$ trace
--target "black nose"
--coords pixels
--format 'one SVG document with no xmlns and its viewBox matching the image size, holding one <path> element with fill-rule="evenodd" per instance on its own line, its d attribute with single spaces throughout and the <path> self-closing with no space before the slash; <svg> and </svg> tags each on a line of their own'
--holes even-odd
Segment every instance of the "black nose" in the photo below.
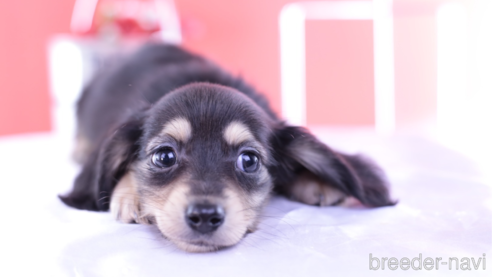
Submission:
<svg viewBox="0 0 492 277">
<path fill-rule="evenodd" d="M 186 221 L 189 226 L 193 229 L 203 234 L 211 232 L 216 230 L 224 221 L 224 211 L 222 207 L 216 205 L 206 204 L 195 204 L 189 206 L 186 211 Z"/>
</svg>

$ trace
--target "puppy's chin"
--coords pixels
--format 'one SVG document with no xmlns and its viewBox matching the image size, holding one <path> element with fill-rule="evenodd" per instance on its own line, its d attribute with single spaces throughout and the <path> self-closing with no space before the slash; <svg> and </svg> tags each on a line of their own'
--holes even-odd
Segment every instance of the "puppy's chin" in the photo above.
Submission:
<svg viewBox="0 0 492 277">
<path fill-rule="evenodd" d="M 182 250 L 189 252 L 198 253 L 218 251 L 218 250 L 233 246 L 239 243 L 247 234 L 251 233 L 254 227 L 248 228 L 245 226 L 238 228 L 237 227 L 232 230 L 228 228 L 220 228 L 216 232 L 209 234 L 198 234 L 186 227 L 180 233 L 177 229 L 164 231 L 161 227 L 158 222 L 157 226 L 165 238 Z"/>
<path fill-rule="evenodd" d="M 212 252 L 229 247 L 233 246 L 239 243 L 249 231 L 245 231 L 243 235 L 237 236 L 223 236 L 223 234 L 203 235 L 185 239 L 183 238 L 175 238 L 164 235 L 168 240 L 174 244 L 180 249 L 188 252 L 197 253 Z"/>
<path fill-rule="evenodd" d="M 221 249 L 235 245 L 238 242 L 228 245 L 217 245 L 209 242 L 205 240 L 193 241 L 188 242 L 186 241 L 182 241 L 174 240 L 174 242 L 171 238 L 171 240 L 176 246 L 182 250 L 193 253 L 199 253 L 212 252 L 217 251 Z"/>
</svg>

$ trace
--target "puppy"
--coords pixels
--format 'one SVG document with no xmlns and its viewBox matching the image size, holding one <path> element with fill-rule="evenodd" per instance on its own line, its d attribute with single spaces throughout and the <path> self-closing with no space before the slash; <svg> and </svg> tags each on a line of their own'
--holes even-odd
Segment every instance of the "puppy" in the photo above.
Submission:
<svg viewBox="0 0 492 277">
<path fill-rule="evenodd" d="M 247 233 L 256 230 L 262 209 L 272 192 L 312 205 L 328 206 L 338 204 L 348 197 L 353 197 L 369 208 L 395 204 L 389 196 L 387 183 L 381 170 L 364 157 L 341 154 L 329 148 L 303 128 L 288 125 L 277 117 L 263 97 L 241 79 L 230 75 L 209 61 L 175 46 L 153 43 L 147 45 L 119 64 L 99 73 L 85 89 L 78 103 L 78 127 L 76 157 L 83 165 L 70 194 L 60 197 L 65 204 L 75 208 L 97 211 L 111 211 L 117 220 L 127 223 L 155 224 L 166 238 L 185 251 L 206 252 L 237 244 Z"/>
</svg>

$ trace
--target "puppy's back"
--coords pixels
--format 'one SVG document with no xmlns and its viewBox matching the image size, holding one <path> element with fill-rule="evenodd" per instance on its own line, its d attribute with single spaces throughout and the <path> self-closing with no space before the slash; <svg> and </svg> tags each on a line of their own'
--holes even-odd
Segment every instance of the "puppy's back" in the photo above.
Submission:
<svg viewBox="0 0 492 277">
<path fill-rule="evenodd" d="M 264 97 L 258 93 L 241 79 L 226 72 L 213 63 L 197 55 L 175 46 L 158 43 L 149 43 L 131 55 L 100 70 L 84 90 L 77 106 L 77 146 L 74 157 L 80 162 L 84 162 L 87 156 L 104 138 L 108 134 L 129 118 L 137 113 L 145 110 L 162 97 L 175 89 L 190 83 L 201 82 L 213 83 L 235 88 L 249 97 L 265 110 L 273 119 L 277 119 Z"/>
</svg>

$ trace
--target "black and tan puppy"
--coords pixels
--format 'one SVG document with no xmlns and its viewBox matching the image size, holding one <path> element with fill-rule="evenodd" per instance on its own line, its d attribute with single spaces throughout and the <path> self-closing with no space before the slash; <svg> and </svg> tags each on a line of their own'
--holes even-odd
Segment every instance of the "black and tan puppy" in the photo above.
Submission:
<svg viewBox="0 0 492 277">
<path fill-rule="evenodd" d="M 231 76 L 209 61 L 177 47 L 155 43 L 147 45 L 119 65 L 101 72 L 86 88 L 78 104 L 77 158 L 83 163 L 83 168 L 76 180 L 72 192 L 61 198 L 64 203 L 75 208 L 99 211 L 110 210 L 121 222 L 155 224 L 165 237 L 186 251 L 198 252 L 211 251 L 236 244 L 248 233 L 255 230 L 263 207 L 273 191 L 311 205 L 336 205 L 348 197 L 354 197 L 366 206 L 375 207 L 392 205 L 386 182 L 380 170 L 365 158 L 337 153 L 319 141 L 305 129 L 287 125 L 273 113 L 265 99 L 241 79 Z"/>
</svg>

